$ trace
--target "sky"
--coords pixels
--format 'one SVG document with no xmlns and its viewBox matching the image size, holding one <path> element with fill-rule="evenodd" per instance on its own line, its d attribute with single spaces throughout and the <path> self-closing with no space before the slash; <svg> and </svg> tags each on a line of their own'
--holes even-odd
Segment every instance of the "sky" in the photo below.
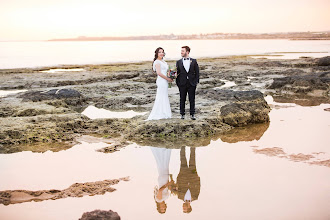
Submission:
<svg viewBox="0 0 330 220">
<path fill-rule="evenodd" d="M 108 36 L 139 36 L 144 35 L 175 34 L 236 33 L 257 33 L 280 32 L 311 31 L 330 31 L 330 0 L 206 0 L 129 0 L 19 0 L 0 0 L 0 41 L 35 40 L 45 40 L 57 38 L 74 38 L 80 36 L 93 36 L 97 37 Z"/>
</svg>

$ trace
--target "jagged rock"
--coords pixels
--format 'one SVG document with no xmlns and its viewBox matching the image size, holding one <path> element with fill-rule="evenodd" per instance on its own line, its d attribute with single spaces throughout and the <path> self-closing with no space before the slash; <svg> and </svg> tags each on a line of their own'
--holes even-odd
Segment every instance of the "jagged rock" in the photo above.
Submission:
<svg viewBox="0 0 330 220">
<path fill-rule="evenodd" d="M 225 84 L 225 82 L 221 81 L 223 80 L 212 78 L 208 78 L 210 79 L 201 80 L 200 83 L 202 85 L 208 84 L 213 87 L 216 86 L 220 86 Z"/>
<path fill-rule="evenodd" d="M 31 144 L 36 142 L 43 143 L 50 143 L 71 141 L 75 137 L 77 133 L 82 133 L 87 130 L 95 131 L 94 125 L 89 125 L 85 117 L 77 113 L 72 114 L 64 115 L 57 115 L 49 116 L 45 115 L 22 118 L 18 117 L 14 117 L 7 120 L 3 122 L 3 126 L 0 127 L 0 145 L 11 145 L 10 151 L 0 148 L 0 152 L 4 151 L 8 153 L 15 152 L 15 145 L 22 144 Z"/>
<path fill-rule="evenodd" d="M 270 110 L 270 108 L 267 103 L 262 102 L 258 103 L 253 103 L 247 102 L 249 103 L 232 103 L 221 107 L 221 117 L 223 118 L 223 122 L 232 126 L 237 127 L 244 126 L 249 124 L 258 123 L 268 122 L 269 120 L 269 116 L 268 114 Z"/>
<path fill-rule="evenodd" d="M 330 66 L 330 56 L 326 56 L 326 57 L 319 58 L 316 63 L 318 66 Z"/>
<path fill-rule="evenodd" d="M 40 101 L 44 100 L 59 99 L 65 99 L 80 98 L 81 96 L 81 94 L 77 91 L 73 89 L 50 89 L 52 90 L 44 91 L 30 91 L 26 92 L 19 97 L 24 99 L 23 100 Z"/>
<path fill-rule="evenodd" d="M 213 128 L 210 124 L 203 120 L 198 120 L 194 123 L 190 121 L 178 121 L 182 119 L 172 119 L 170 120 L 164 120 L 160 121 L 156 120 L 154 121 L 140 122 L 137 126 L 133 126 L 130 130 L 129 136 L 133 137 L 137 136 L 141 138 L 148 137 L 157 137 L 161 138 L 168 137 L 183 137 L 181 136 L 190 137 L 201 137 L 206 136 L 212 133 Z"/>
<path fill-rule="evenodd" d="M 7 117 L 12 115 L 13 113 L 13 112 L 12 108 L 11 108 L 7 106 L 2 106 L 4 107 L 0 107 L 0 117 Z"/>
<path fill-rule="evenodd" d="M 40 115 L 48 113 L 44 110 L 34 109 L 25 109 L 20 111 L 19 111 L 14 115 L 12 115 L 18 117 L 33 116 Z"/>
<path fill-rule="evenodd" d="M 250 90 L 248 91 L 233 91 L 233 94 L 236 100 L 241 102 L 250 101 L 257 101 L 257 100 L 261 101 L 265 101 L 264 98 L 263 93 L 257 90 Z"/>
<path fill-rule="evenodd" d="M 262 100 L 264 100 L 263 94 L 260 91 L 256 90 L 240 91 L 236 91 L 229 89 L 204 89 L 206 90 L 201 90 L 197 93 L 205 96 L 210 99 L 220 101 L 226 101 L 230 102 L 243 101 Z"/>
<path fill-rule="evenodd" d="M 208 145 L 204 142 L 209 142 L 213 136 L 220 132 L 224 132 L 232 129 L 232 126 L 224 123 L 218 119 L 214 115 L 212 118 L 206 119 L 199 119 L 195 121 L 190 120 L 173 119 L 167 120 L 145 121 L 134 124 L 126 129 L 125 134 L 127 139 L 138 143 L 141 145 L 152 145 L 149 143 L 153 143 L 152 146 L 164 147 L 169 148 L 180 148 L 184 144 L 191 146 L 201 146 Z"/>
<path fill-rule="evenodd" d="M 145 122 L 146 117 L 140 116 L 130 119 L 88 119 L 80 114 L 85 107 L 92 105 L 112 111 L 117 110 L 121 111 L 130 110 L 150 112 L 154 101 L 157 87 L 156 82 L 156 76 L 151 71 L 151 62 L 122 64 L 90 65 L 82 66 L 87 71 L 67 73 L 53 73 L 41 74 L 39 69 L 0 70 L 1 79 L 0 89 L 26 89 L 31 88 L 35 91 L 30 91 L 20 94 L 0 98 L 0 152 L 5 153 L 17 152 L 23 149 L 17 147 L 23 144 L 40 144 L 69 143 L 82 134 L 94 134 L 102 136 L 123 138 L 125 140 L 140 140 L 144 137 L 155 140 L 158 144 L 169 143 L 168 139 L 177 139 L 181 138 L 188 141 L 186 145 L 201 145 L 194 138 L 198 139 L 205 138 L 205 144 L 209 141 L 211 136 L 218 132 L 225 132 L 234 128 L 232 126 L 242 126 L 246 124 L 267 121 L 268 108 L 262 94 L 258 91 L 237 91 L 222 89 L 223 80 L 235 81 L 237 85 L 231 88 L 238 90 L 254 88 L 264 89 L 263 83 L 278 75 L 303 75 L 312 71 L 317 72 L 321 82 L 327 77 L 328 66 L 318 66 L 314 64 L 317 59 L 283 60 L 279 61 L 265 60 L 260 60 L 244 57 L 231 57 L 227 58 L 204 59 L 199 61 L 201 65 L 200 84 L 196 92 L 196 121 L 190 120 L 188 115 L 186 120 L 179 120 L 179 96 L 177 88 L 168 91 L 171 107 L 173 111 L 173 118 L 169 120 L 160 120 L 156 122 Z M 263 84 L 259 87 L 252 86 L 244 86 L 249 75 L 253 83 Z M 48 148 L 32 148 L 37 152 L 44 152 Z M 305 85 L 303 81 L 297 81 L 296 85 Z M 169 61 L 170 65 L 175 65 L 175 61 Z M 104 149 L 105 153 L 114 149 Z M 280 86 L 279 91 L 285 90 Z M 59 89 L 64 85 L 66 89 Z"/>
<path fill-rule="evenodd" d="M 304 93 L 309 92 L 313 90 L 328 90 L 330 87 L 330 72 L 323 72 L 325 73 L 318 74 L 299 76 L 291 76 L 279 78 L 274 78 L 274 80 L 272 84 L 267 88 L 271 89 L 279 89 L 291 91 L 297 93 Z"/>
<path fill-rule="evenodd" d="M 117 212 L 115 212 L 111 210 L 107 211 L 103 210 L 97 210 L 99 209 L 90 212 L 87 212 L 83 213 L 82 217 L 78 220 L 119 220 L 121 219 Z"/>
<path fill-rule="evenodd" d="M 233 100 L 233 102 L 225 105 L 220 108 L 220 112 L 221 112 L 220 116 L 223 122 L 229 125 L 236 127 L 244 126 L 249 124 L 258 123 L 269 122 L 269 114 L 270 108 L 264 98 L 263 93 L 257 90 L 243 91 L 236 91 L 228 90 L 226 91 L 218 91 L 218 93 L 222 93 L 223 95 L 228 97 L 229 99 Z"/>
<path fill-rule="evenodd" d="M 220 108 L 220 116 L 214 114 L 203 117 L 195 121 L 178 119 L 150 121 L 142 121 L 127 127 L 125 131 L 128 135 L 126 136 L 130 139 L 139 141 L 139 140 L 147 138 L 159 139 L 159 142 L 162 143 L 162 139 L 167 139 L 171 138 L 175 139 L 186 138 L 205 137 L 213 135 L 218 132 L 223 132 L 232 129 L 232 127 L 243 126 L 249 124 L 267 122 L 269 118 L 268 114 L 270 109 L 261 92 L 257 90 L 244 91 L 222 90 L 214 90 L 214 93 L 204 93 L 212 97 L 221 99 L 225 96 L 227 100 L 231 100 L 230 103 Z"/>
</svg>

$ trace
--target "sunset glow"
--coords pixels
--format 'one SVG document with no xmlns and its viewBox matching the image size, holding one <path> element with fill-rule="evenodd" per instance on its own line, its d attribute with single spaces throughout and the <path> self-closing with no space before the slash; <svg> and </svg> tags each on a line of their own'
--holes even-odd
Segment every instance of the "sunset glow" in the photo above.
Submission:
<svg viewBox="0 0 330 220">
<path fill-rule="evenodd" d="M 82 36 L 127 36 L 169 34 L 194 34 L 219 32 L 230 33 L 253 33 L 305 31 L 330 31 L 330 0 L 293 0 L 289 1 L 281 0 L 276 1 L 264 0 L 253 0 L 247 1 L 241 0 L 225 1 L 211 0 L 199 1 L 195 0 L 187 1 L 178 1 L 170 0 L 166 1 L 146 0 L 135 1 L 89 0 L 82 1 L 72 0 L 62 0 L 52 1 L 33 0 L 29 1 L 17 0 L 8 1 L 0 0 L 0 25 L 1 31 L 0 40 L 45 40 L 55 38 L 66 38 Z"/>
</svg>

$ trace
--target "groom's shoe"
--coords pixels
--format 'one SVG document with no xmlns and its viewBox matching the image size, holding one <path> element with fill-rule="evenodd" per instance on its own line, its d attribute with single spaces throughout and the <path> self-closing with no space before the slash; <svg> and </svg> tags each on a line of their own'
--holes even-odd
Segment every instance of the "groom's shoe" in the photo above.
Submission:
<svg viewBox="0 0 330 220">
<path fill-rule="evenodd" d="M 195 116 L 192 114 L 191 117 L 192 120 L 196 120 Z"/>
<path fill-rule="evenodd" d="M 184 119 L 184 115 L 181 115 L 181 119 Z"/>
</svg>

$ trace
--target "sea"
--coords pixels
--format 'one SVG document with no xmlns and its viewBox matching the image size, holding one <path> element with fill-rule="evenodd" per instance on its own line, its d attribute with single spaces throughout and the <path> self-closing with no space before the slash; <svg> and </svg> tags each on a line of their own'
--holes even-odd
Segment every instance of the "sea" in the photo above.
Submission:
<svg viewBox="0 0 330 220">
<path fill-rule="evenodd" d="M 154 56 L 154 52 L 157 47 L 162 47 L 165 51 L 167 60 L 179 59 L 181 47 L 186 45 L 191 48 L 190 56 L 197 59 L 207 57 L 216 57 L 236 55 L 276 55 L 277 59 L 285 58 L 294 59 L 304 56 L 311 57 L 320 57 L 330 55 L 330 40 L 290 40 L 278 39 L 274 40 L 264 39 L 258 40 L 145 40 L 123 41 L 28 41 L 0 42 L 0 69 L 28 68 L 54 66 L 70 65 L 93 64 L 102 64 L 124 62 L 152 61 Z"/>
</svg>

